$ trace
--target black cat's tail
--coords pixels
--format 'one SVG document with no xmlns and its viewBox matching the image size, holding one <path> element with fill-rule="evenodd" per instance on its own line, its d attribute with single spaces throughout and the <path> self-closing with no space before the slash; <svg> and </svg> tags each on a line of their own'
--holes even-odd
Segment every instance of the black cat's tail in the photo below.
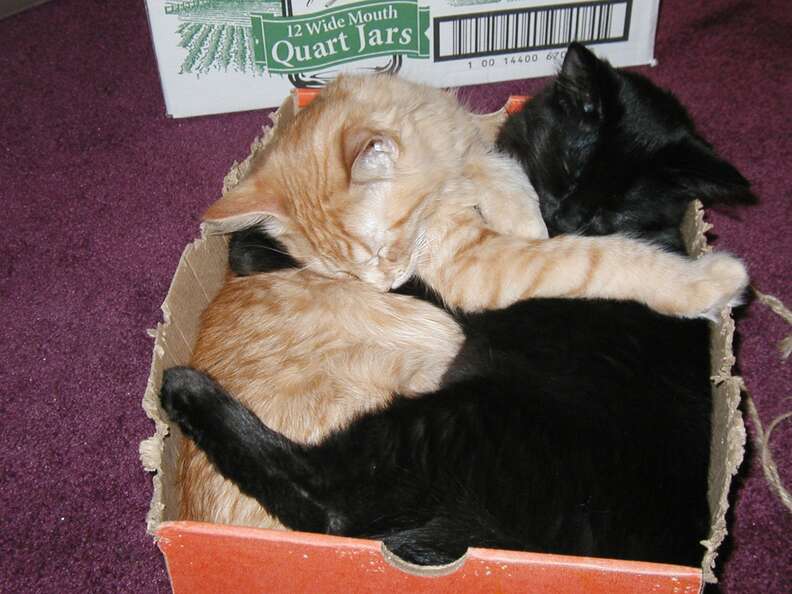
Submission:
<svg viewBox="0 0 792 594">
<path fill-rule="evenodd" d="M 241 491 L 255 498 L 286 525 L 293 529 L 325 533 L 339 533 L 339 527 L 332 525 L 333 514 L 318 500 L 316 493 L 320 488 L 316 481 L 319 474 L 308 459 L 305 447 L 291 441 L 265 426 L 256 415 L 231 396 L 207 375 L 190 367 L 175 367 L 165 370 L 160 396 L 161 405 L 174 423 L 203 450 L 223 475 L 237 484 Z"/>
</svg>

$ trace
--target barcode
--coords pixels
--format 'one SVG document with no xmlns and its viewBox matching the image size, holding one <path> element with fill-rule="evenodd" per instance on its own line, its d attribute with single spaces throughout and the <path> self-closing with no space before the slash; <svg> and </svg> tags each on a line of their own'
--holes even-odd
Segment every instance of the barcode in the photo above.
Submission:
<svg viewBox="0 0 792 594">
<path fill-rule="evenodd" d="M 434 18 L 434 61 L 440 61 L 564 47 L 575 40 L 587 44 L 624 41 L 628 40 L 632 0 L 601 0 L 592 2 L 581 2 L 568 4 Z"/>
</svg>

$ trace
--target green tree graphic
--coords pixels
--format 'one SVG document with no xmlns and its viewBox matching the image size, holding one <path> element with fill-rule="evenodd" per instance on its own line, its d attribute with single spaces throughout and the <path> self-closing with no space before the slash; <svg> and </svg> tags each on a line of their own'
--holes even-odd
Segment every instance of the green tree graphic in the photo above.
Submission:
<svg viewBox="0 0 792 594">
<path fill-rule="evenodd" d="M 180 69 L 180 74 L 193 74 L 199 76 L 212 70 L 226 71 L 230 68 L 242 73 L 261 74 L 265 67 L 254 63 L 253 59 L 250 12 L 265 12 L 277 15 L 281 15 L 281 2 L 277 0 L 175 0 L 165 2 L 165 13 L 177 17 L 179 24 L 176 31 L 180 38 L 178 46 L 188 50 Z"/>
</svg>

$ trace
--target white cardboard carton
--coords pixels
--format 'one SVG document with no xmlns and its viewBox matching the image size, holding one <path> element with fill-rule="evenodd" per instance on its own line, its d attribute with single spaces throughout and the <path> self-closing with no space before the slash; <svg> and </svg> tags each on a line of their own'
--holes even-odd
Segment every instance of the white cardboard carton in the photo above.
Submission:
<svg viewBox="0 0 792 594">
<path fill-rule="evenodd" d="M 460 86 L 549 75 L 555 72 L 570 41 L 581 41 L 617 67 L 652 63 L 659 0 L 161 0 L 146 0 L 167 111 L 172 118 L 273 107 L 294 87 L 318 87 L 342 71 L 364 71 L 399 72 L 403 77 L 444 87 Z"/>
</svg>

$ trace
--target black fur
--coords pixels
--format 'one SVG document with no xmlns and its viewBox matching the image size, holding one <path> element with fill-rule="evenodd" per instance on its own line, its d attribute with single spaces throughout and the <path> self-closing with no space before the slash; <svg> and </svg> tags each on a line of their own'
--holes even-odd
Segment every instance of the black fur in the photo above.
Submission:
<svg viewBox="0 0 792 594">
<path fill-rule="evenodd" d="M 387 546 L 411 562 L 435 564 L 456 560 L 469 545 L 697 565 L 702 553 L 699 541 L 707 536 L 708 518 L 706 498 L 710 398 L 706 324 L 665 318 L 636 303 L 592 302 L 584 309 L 567 300 L 531 300 L 503 310 L 466 317 L 468 337 L 441 390 L 420 398 L 399 398 L 387 409 L 363 416 L 316 447 L 301 446 L 272 431 L 203 374 L 185 367 L 167 370 L 161 396 L 165 410 L 227 476 L 293 529 L 385 539 Z"/>
<path fill-rule="evenodd" d="M 551 236 L 572 232 L 590 235 L 603 235 L 621 232 L 652 240 L 676 251 L 685 251 L 678 225 L 690 201 L 697 198 L 707 206 L 718 203 L 733 204 L 756 202 L 747 181 L 732 165 L 718 157 L 710 145 L 697 132 L 686 110 L 673 95 L 638 74 L 617 70 L 579 44 L 572 44 L 568 49 L 559 77 L 506 121 L 499 137 L 499 146 L 520 160 L 540 197 L 541 210 Z"/>
<path fill-rule="evenodd" d="M 252 274 L 299 267 L 299 263 L 289 254 L 284 245 L 259 228 L 248 228 L 232 234 L 229 246 L 229 265 L 232 271 L 239 276 L 247 276 Z"/>
<path fill-rule="evenodd" d="M 384 539 L 388 547 L 406 560 L 422 564 L 447 563 L 459 557 L 469 545 L 699 565 L 710 522 L 706 498 L 709 450 L 711 398 L 707 323 L 663 317 L 636 303 L 536 298 L 502 310 L 457 316 L 467 338 L 438 392 L 411 399 L 398 397 L 388 409 L 366 414 L 315 447 L 300 446 L 269 429 L 207 376 L 185 367 L 167 370 L 160 398 L 167 412 L 227 476 L 292 528 Z M 707 204 L 753 201 L 746 180 L 699 136 L 679 101 L 638 75 L 617 71 L 580 46 L 572 45 L 559 78 L 507 123 L 499 143 L 521 159 L 538 191 L 551 235 L 571 231 L 594 235 L 626 231 L 681 251 L 680 222 L 688 202 L 699 197 Z M 255 248 L 255 242 L 272 247 L 270 238 L 249 236 L 231 243 L 231 266 L 237 274 L 268 272 L 289 264 Z M 415 281 L 399 291 L 439 303 L 439 299 Z"/>
</svg>

